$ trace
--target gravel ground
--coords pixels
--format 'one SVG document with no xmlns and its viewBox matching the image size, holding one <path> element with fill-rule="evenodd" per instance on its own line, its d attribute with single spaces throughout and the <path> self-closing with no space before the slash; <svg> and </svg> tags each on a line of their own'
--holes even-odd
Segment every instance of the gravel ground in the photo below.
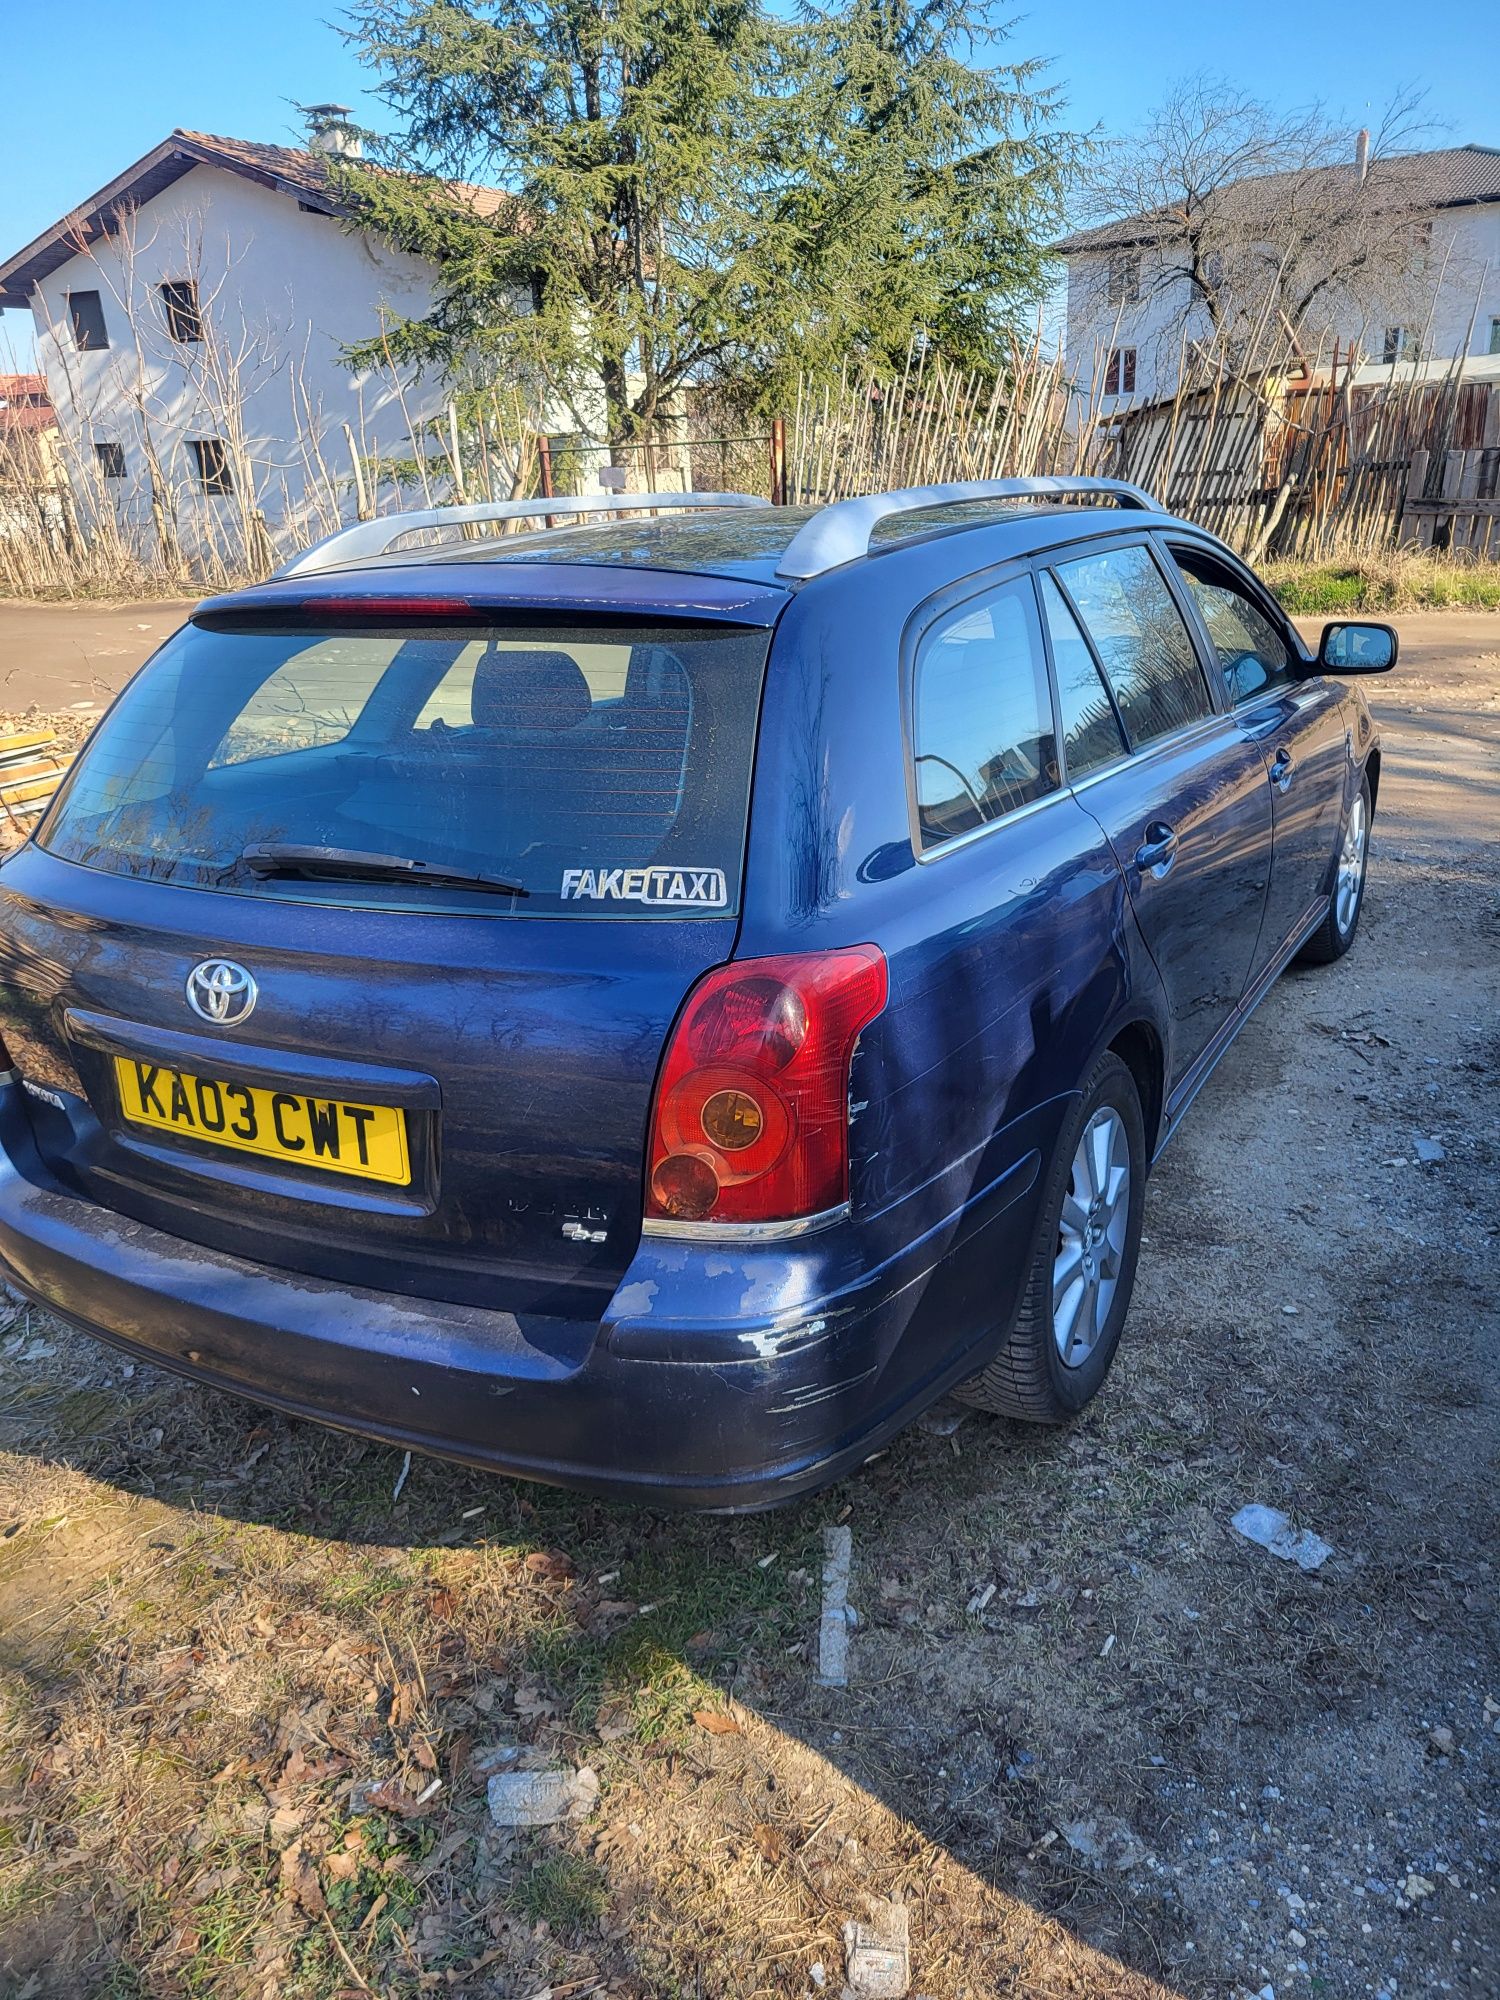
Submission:
<svg viewBox="0 0 1500 2000">
<path fill-rule="evenodd" d="M 1101 1399 L 1072 1430 L 1045 1434 L 976 1416 L 917 1429 L 840 1490 L 755 1522 L 680 1522 L 511 1485 L 291 1424 L 120 1362 L 37 1313 L 0 1307 L 0 1983 L 5 1995 L 457 1995 L 802 1996 L 841 1988 L 844 1926 L 872 1896 L 907 1902 L 915 1993 L 1159 2000 L 1496 1996 L 1500 1687 L 1495 1596 L 1497 1172 L 1500 1168 L 1500 619 L 1403 620 L 1403 666 L 1370 688 L 1387 747 L 1361 938 L 1340 965 L 1288 975 L 1237 1042 L 1151 1181 L 1141 1279 L 1121 1356 Z M 512 1834 L 488 1824 L 483 1780 L 506 1761 L 591 1766 L 602 1786 L 593 1812 L 552 1832 Z M 842 1519 L 853 1533 L 851 1685 L 813 1686 L 821 1529 Z M 1241 1538 L 1229 1523 L 1250 1502 L 1278 1508 L 1332 1547 L 1311 1573 Z"/>
</svg>

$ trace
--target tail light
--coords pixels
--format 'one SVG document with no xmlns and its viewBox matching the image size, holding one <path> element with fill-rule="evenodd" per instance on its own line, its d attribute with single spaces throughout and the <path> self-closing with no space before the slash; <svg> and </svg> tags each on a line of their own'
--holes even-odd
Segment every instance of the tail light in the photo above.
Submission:
<svg viewBox="0 0 1500 2000">
<path fill-rule="evenodd" d="M 795 1220 L 833 1209 L 849 1198 L 848 1095 L 851 1059 L 860 1031 L 884 1009 L 888 989 L 886 959 L 876 947 L 865 945 L 822 953 L 741 960 L 709 972 L 692 990 L 673 1031 L 657 1086 L 650 1135 L 646 1216 L 652 1220 L 737 1223 Z"/>
</svg>

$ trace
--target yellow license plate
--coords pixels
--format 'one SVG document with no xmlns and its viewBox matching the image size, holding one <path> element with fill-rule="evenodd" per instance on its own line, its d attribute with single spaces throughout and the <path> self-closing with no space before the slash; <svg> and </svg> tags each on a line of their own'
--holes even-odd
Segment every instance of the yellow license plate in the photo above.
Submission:
<svg viewBox="0 0 1500 2000">
<path fill-rule="evenodd" d="M 114 1058 L 123 1112 L 129 1122 L 192 1137 L 207 1143 L 296 1164 L 406 1186 L 411 1179 L 404 1111 L 396 1108 L 356 1103 L 217 1080 L 133 1059 Z"/>
</svg>

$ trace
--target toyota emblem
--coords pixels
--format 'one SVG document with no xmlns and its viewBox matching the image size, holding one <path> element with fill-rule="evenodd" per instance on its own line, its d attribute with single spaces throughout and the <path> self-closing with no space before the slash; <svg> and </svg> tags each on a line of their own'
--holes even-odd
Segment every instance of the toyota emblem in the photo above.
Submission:
<svg viewBox="0 0 1500 2000">
<path fill-rule="evenodd" d="M 195 966 L 186 980 L 186 997 L 193 1011 L 203 1020 L 217 1026 L 234 1026 L 246 1020 L 254 1009 L 258 996 L 257 982 L 249 972 L 235 962 L 211 958 Z"/>
</svg>

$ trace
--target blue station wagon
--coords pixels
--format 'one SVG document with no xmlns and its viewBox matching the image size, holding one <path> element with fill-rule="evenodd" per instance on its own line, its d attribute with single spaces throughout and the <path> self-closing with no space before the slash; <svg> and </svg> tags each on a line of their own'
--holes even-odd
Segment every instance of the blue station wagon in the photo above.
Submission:
<svg viewBox="0 0 1500 2000">
<path fill-rule="evenodd" d="M 117 698 L 28 844 L 0 869 L 0 1271 L 17 1290 L 134 1356 L 344 1429 L 540 1480 L 701 1508 L 758 1508 L 845 1474 L 944 1392 L 1035 1422 L 1062 1422 L 1097 1392 L 1119 1342 L 1136 1270 L 1146 1173 L 1248 1015 L 1289 961 L 1339 958 L 1357 927 L 1381 754 L 1366 703 L 1341 680 L 1394 663 L 1389 627 L 1330 625 L 1314 659 L 1258 580 L 1218 542 L 1119 482 L 1033 479 L 920 489 L 794 510 L 724 494 L 513 503 L 394 517 L 343 531 L 261 585 L 203 603 Z M 404 548 L 416 531 L 546 515 L 531 531 Z"/>
</svg>

